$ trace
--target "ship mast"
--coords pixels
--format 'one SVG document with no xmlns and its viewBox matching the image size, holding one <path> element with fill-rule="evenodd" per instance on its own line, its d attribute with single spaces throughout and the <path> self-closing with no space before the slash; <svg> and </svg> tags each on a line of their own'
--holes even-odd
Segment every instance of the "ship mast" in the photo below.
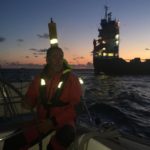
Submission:
<svg viewBox="0 0 150 150">
<path fill-rule="evenodd" d="M 104 7 L 105 9 L 105 18 L 107 21 L 108 11 L 108 6 L 105 5 Z"/>
</svg>

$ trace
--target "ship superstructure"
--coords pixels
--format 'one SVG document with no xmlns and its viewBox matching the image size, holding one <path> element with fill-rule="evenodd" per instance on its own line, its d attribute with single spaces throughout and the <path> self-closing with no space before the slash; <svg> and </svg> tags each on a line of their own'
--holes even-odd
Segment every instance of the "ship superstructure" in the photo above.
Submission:
<svg viewBox="0 0 150 150">
<path fill-rule="evenodd" d="M 150 59 L 145 60 L 145 62 L 141 62 L 140 58 L 135 58 L 131 60 L 128 62 L 125 60 L 119 57 L 119 41 L 120 37 L 119 32 L 119 20 L 113 19 L 112 18 L 112 13 L 110 12 L 108 12 L 108 8 L 109 7 L 105 6 L 105 11 L 104 18 L 101 19 L 100 26 L 98 29 L 99 34 L 98 35 L 98 39 L 94 39 L 93 42 L 93 60 L 94 70 L 96 74 L 98 74 L 102 72 L 106 74 L 150 74 Z"/>
<path fill-rule="evenodd" d="M 109 7 L 105 6 L 105 16 L 101 21 L 100 26 L 101 24 L 101 28 L 98 29 L 99 33 L 98 38 L 97 40 L 94 39 L 93 41 L 94 49 L 93 53 L 95 58 L 99 57 L 102 58 L 114 58 L 119 57 L 119 21 L 115 20 L 112 20 L 112 14 L 110 11 L 108 14 L 108 8 Z"/>
</svg>

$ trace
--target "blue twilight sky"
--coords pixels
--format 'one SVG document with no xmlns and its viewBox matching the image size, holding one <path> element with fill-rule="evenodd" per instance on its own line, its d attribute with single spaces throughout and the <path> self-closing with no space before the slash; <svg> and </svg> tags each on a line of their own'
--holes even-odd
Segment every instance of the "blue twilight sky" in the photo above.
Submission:
<svg viewBox="0 0 150 150">
<path fill-rule="evenodd" d="M 92 57 L 91 52 L 93 48 L 93 39 L 98 37 L 98 29 L 101 17 L 104 17 L 104 5 L 108 5 L 109 9 L 112 13 L 112 18 L 119 19 L 120 23 L 120 51 L 119 53 L 121 58 L 130 59 L 136 57 L 140 57 L 143 59 L 150 58 L 150 0 L 0 0 L 0 64 L 3 66 L 14 66 L 26 64 L 26 66 L 32 66 L 32 64 L 45 64 L 45 54 L 43 51 L 49 47 L 49 41 L 47 37 L 48 33 L 48 23 L 52 17 L 57 26 L 59 45 L 64 51 L 66 59 L 72 64 L 76 64 L 77 65 L 82 64 L 86 65 L 92 63 Z"/>
</svg>

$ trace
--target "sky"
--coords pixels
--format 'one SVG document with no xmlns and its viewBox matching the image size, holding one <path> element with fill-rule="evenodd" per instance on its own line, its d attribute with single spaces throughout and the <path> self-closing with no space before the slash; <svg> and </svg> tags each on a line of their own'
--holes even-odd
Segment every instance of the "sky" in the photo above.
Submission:
<svg viewBox="0 0 150 150">
<path fill-rule="evenodd" d="M 100 28 L 100 21 L 104 16 L 104 6 L 107 5 L 110 12 L 112 12 L 112 19 L 118 19 L 120 23 L 120 36 L 119 57 L 126 59 L 132 59 L 136 57 L 140 57 L 142 59 L 146 59 L 150 58 L 150 0 L 0 0 L 0 63 L 2 67 L 15 67 L 19 66 L 26 67 L 37 67 L 41 65 L 45 64 L 45 51 L 50 47 L 48 35 L 48 24 L 50 21 L 51 16 L 57 25 L 57 29 L 59 45 L 63 50 L 66 58 L 70 64 L 72 64 L 77 67 L 91 67 L 92 65 L 93 38 L 98 38 L 98 28 Z"/>
</svg>

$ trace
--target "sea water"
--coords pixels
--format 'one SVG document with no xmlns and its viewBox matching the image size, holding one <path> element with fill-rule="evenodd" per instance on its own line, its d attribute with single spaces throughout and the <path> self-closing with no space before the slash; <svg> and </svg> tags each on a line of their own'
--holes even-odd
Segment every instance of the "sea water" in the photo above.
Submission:
<svg viewBox="0 0 150 150">
<path fill-rule="evenodd" d="M 139 136 L 150 140 L 150 76 L 117 76 L 99 75 L 95 75 L 93 70 L 87 70 L 83 69 L 81 70 L 73 70 L 75 74 L 83 78 L 84 82 L 85 90 L 84 100 L 85 100 L 88 107 L 93 120 L 94 120 L 100 124 L 104 122 L 113 122 L 120 131 L 126 133 L 133 135 Z M 13 82 L 18 81 L 18 80 L 22 81 L 26 80 L 31 81 L 35 75 L 42 71 L 39 69 L 0 69 L 0 77 L 8 81 Z"/>
</svg>

